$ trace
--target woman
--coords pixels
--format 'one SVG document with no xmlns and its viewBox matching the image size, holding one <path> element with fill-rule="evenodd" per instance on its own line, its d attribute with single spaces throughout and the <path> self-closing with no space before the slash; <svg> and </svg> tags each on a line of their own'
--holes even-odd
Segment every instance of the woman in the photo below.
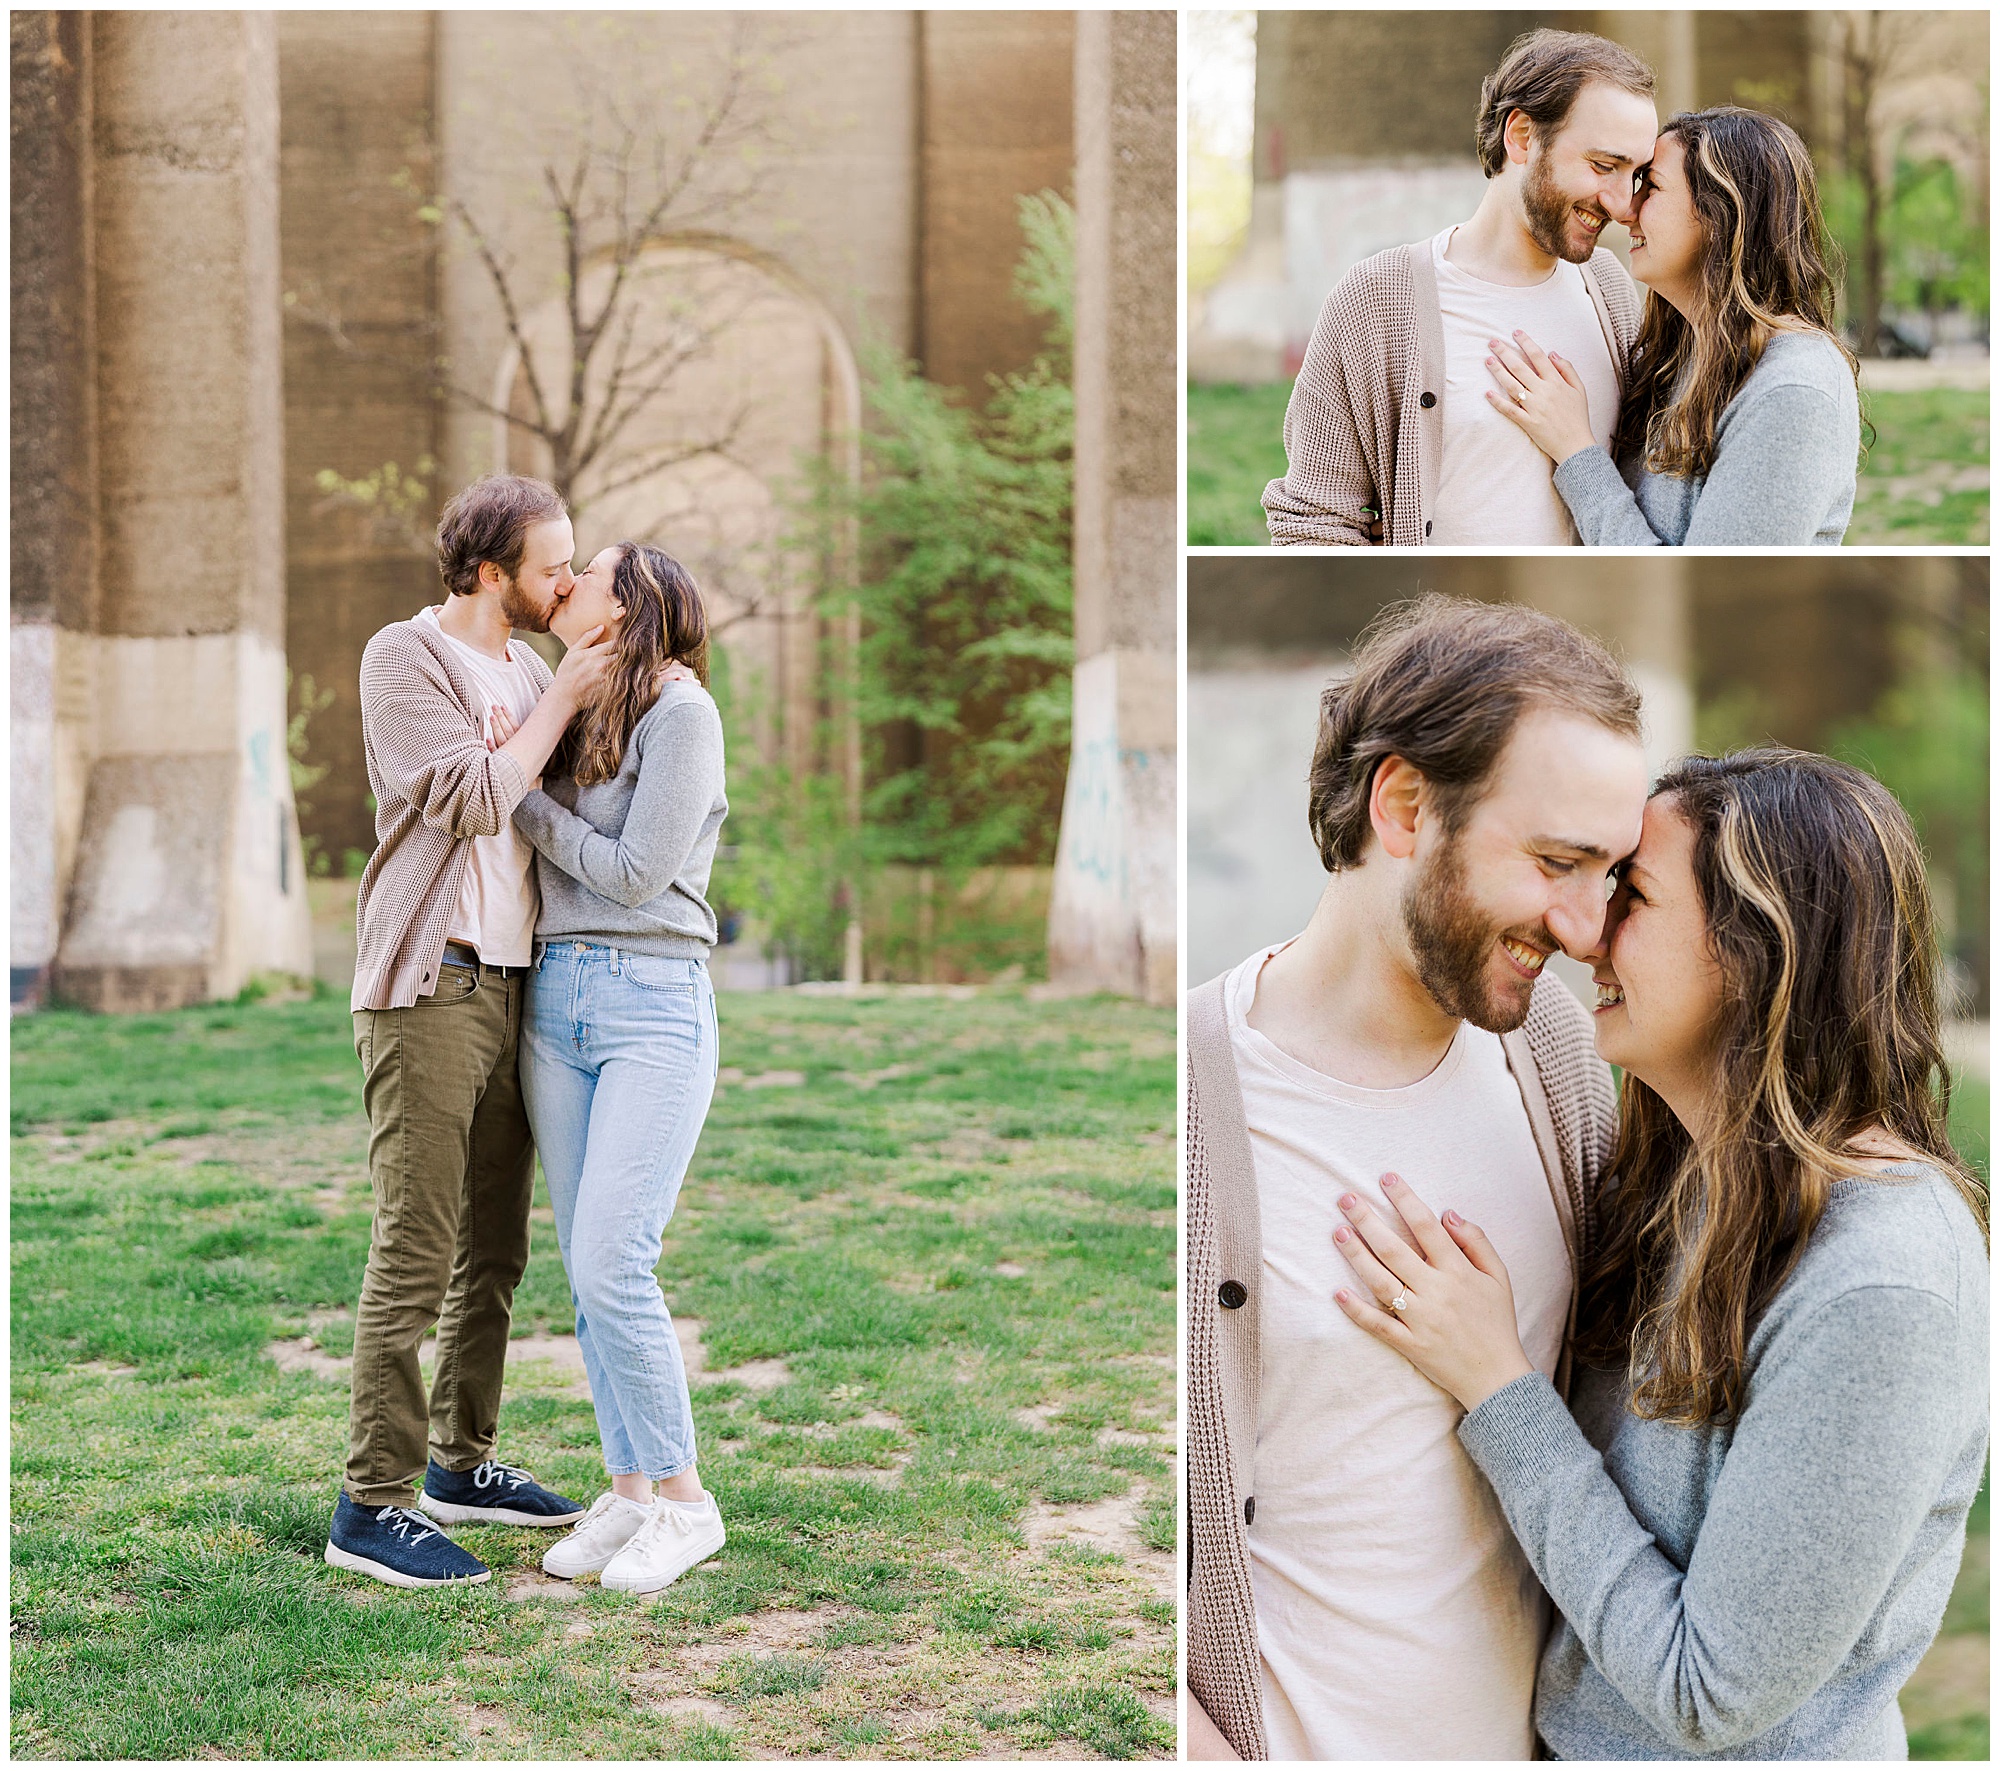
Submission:
<svg viewBox="0 0 2000 1771">
<path fill-rule="evenodd" d="M 1520 427 L 1557 465 L 1554 480 L 1586 545 L 1839 545 L 1853 509 L 1860 442 L 1858 363 L 1834 332 L 1834 284 L 1820 245 L 1824 234 L 1811 159 L 1795 131 L 1774 118 L 1733 106 L 1673 117 L 1659 138 L 1631 228 L 1631 274 L 1649 289 L 1609 451 L 1593 441 L 1582 381 L 1571 363 L 1545 353 L 1525 332 L 1493 343 L 1491 404 Z"/>
<path fill-rule="evenodd" d="M 623 542 L 597 554 L 549 625 L 569 645 L 601 626 L 617 649 L 603 688 L 572 725 L 551 761 L 548 785 L 525 796 L 514 819 L 537 850 L 541 908 L 522 1031 L 522 1089 L 549 1190 L 611 1487 L 543 1558 L 544 1571 L 566 1578 L 597 1571 L 607 1589 L 656 1592 L 724 1545 L 719 1508 L 700 1483 L 684 1363 L 653 1267 L 716 1083 L 718 1033 L 705 960 L 716 940 L 716 919 L 704 896 L 726 806 L 722 725 L 706 685 L 708 632 L 700 596 L 686 569 L 656 548 Z"/>
<path fill-rule="evenodd" d="M 1535 1699 L 1537 1732 L 1556 1758 L 1906 1758 L 1896 1694 L 1939 1628 L 1987 1448 L 1987 1292 L 1983 1194 L 1947 1141 L 1931 923 L 1921 854 L 1904 813 L 1879 783 L 1826 758 L 1773 749 L 1687 762 L 1659 783 L 1593 957 L 1598 1052 L 1626 1071 L 1612 1181 L 1582 1287 L 1570 1408 L 1521 1351 L 1506 1272 L 1485 1235 L 1450 1211 L 1435 1219 L 1406 1178 L 1385 1183 L 1406 1235 L 1349 1197 L 1335 1238 L 1355 1277 L 1335 1295 L 1349 1318 L 1408 1359 L 1467 1408 L 1459 1439 L 1489 1480 L 1560 1617 L 1543 1654 Z"/>
</svg>

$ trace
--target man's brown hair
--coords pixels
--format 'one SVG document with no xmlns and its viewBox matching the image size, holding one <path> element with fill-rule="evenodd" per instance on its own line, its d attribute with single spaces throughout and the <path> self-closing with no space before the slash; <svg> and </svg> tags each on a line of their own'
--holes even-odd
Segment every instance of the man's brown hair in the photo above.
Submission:
<svg viewBox="0 0 2000 1771">
<path fill-rule="evenodd" d="M 1538 140 L 1545 141 L 1564 125 L 1584 84 L 1599 79 L 1650 100 L 1656 91 L 1653 72 L 1642 59 L 1621 45 L 1596 35 L 1543 28 L 1519 36 L 1509 47 L 1498 68 L 1483 81 L 1476 130 L 1477 151 L 1487 178 L 1497 176 L 1507 163 L 1504 132 L 1509 114 L 1520 109 L 1533 123 Z"/>
<path fill-rule="evenodd" d="M 479 591 L 479 569 L 482 562 L 493 561 L 510 580 L 519 574 L 529 527 L 567 515 L 564 499 L 547 482 L 523 476 L 488 474 L 462 489 L 444 506 L 436 534 L 438 565 L 446 588 L 452 595 L 470 595 Z"/>
<path fill-rule="evenodd" d="M 1583 715 L 1634 741 L 1640 737 L 1640 693 L 1604 645 L 1558 618 L 1524 605 L 1485 603 L 1431 593 L 1388 606 L 1361 636 L 1351 674 L 1328 685 L 1321 695 L 1319 727 L 1309 777 L 1309 828 L 1329 872 L 1360 865 L 1372 828 L 1368 804 L 1377 765 L 1397 755 L 1422 773 L 1447 831 L 1461 829 L 1523 713 L 1539 706 Z"/>
</svg>

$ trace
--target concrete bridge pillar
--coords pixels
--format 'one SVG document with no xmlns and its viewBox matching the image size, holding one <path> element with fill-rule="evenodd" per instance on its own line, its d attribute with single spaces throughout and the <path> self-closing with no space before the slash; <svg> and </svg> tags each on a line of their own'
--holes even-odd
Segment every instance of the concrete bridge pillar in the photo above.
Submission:
<svg viewBox="0 0 2000 1771">
<path fill-rule="evenodd" d="M 77 625 L 51 622 L 60 642 L 39 682 L 52 747 L 73 752 L 73 771 L 53 770 L 41 863 L 29 888 L 58 912 L 49 984 L 56 996 L 98 1009 L 158 1010 L 233 995 L 254 972 L 311 973 L 311 933 L 286 746 L 276 30 L 270 13 L 125 13 L 87 14 L 79 208 L 49 219 L 36 249 L 89 294 L 81 403 L 97 532 L 88 607 L 69 594 Z M 73 504 L 15 487 L 16 571 L 24 547 L 55 557 Z M 16 885 L 16 976 L 46 948 L 47 918 L 25 917 Z M 35 447 L 16 408 L 15 459 Z M 24 78 L 17 25 L 15 91 Z M 58 46 L 71 25 L 47 26 Z"/>
<path fill-rule="evenodd" d="M 1176 30 L 1172 12 L 1089 12 L 1077 14 L 1075 64 L 1077 169 L 1074 736 L 1053 885 L 1049 944 L 1052 981 L 1170 1002 L 1176 989 L 1176 306 L 1174 284 L 1159 271 L 1176 260 Z"/>
</svg>

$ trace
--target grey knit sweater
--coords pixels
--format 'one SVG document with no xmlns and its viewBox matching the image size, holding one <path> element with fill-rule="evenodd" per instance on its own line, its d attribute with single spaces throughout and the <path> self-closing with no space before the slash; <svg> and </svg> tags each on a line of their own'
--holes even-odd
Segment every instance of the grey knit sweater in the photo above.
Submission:
<svg viewBox="0 0 2000 1771">
<path fill-rule="evenodd" d="M 1706 477 L 1691 479 L 1649 474 L 1635 459 L 1616 465 L 1600 445 L 1579 451 L 1557 466 L 1554 483 L 1571 510 L 1585 546 L 1839 546 L 1851 515 L 1856 491 L 1860 415 L 1853 370 L 1832 340 L 1819 333 L 1781 333 L 1774 337 L 1718 421 L 1715 458 Z"/>
<path fill-rule="evenodd" d="M 716 943 L 718 923 L 705 895 L 726 806 L 722 723 L 712 698 L 695 682 L 670 682 L 631 733 L 619 772 L 612 780 L 580 788 L 571 779 L 557 778 L 523 798 L 513 818 L 537 850 L 541 906 L 536 940 L 588 940 L 648 955 L 704 958 Z"/>
<path fill-rule="evenodd" d="M 1536 1728 L 1556 1758 L 1907 1758 L 1896 1695 L 1937 1632 L 1964 1548 L 1967 1513 L 1980 1483 L 1988 1436 L 1988 1257 L 1974 1216 L 1941 1175 L 1915 1164 L 1839 1184 L 1796 1269 L 1750 1334 L 1747 1401 L 1734 1426 L 1694 1430 L 1639 1420 L 1627 1411 L 1624 1375 L 1579 1369 L 1568 1409 L 1539 1374 L 1513 1381 L 1465 1418 L 1459 1437 L 1496 1490 L 1514 1530 L 1561 1615 L 1540 1664 Z"/>
</svg>

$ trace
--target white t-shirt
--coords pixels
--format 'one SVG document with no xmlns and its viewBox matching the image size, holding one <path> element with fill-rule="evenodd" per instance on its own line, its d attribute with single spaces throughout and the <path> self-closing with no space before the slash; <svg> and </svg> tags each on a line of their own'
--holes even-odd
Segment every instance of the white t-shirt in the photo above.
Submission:
<svg viewBox="0 0 2000 1771">
<path fill-rule="evenodd" d="M 1579 370 L 1586 388 L 1592 435 L 1607 446 L 1617 422 L 1620 394 L 1615 363 L 1581 266 L 1560 260 L 1549 278 L 1537 286 L 1517 287 L 1494 284 L 1469 274 L 1444 256 L 1455 227 L 1431 241 L 1444 339 L 1443 450 L 1429 542 L 1433 545 L 1576 545 L 1578 538 L 1572 518 L 1553 482 L 1554 463 L 1520 429 L 1486 402 L 1484 395 L 1499 387 L 1484 364 L 1494 337 L 1511 343 L 1514 330 L 1524 330 L 1544 350 L 1559 353 Z"/>
<path fill-rule="evenodd" d="M 1544 1169 L 1498 1037 L 1464 1023 L 1439 1066 L 1419 1083 L 1389 1091 L 1352 1087 L 1299 1063 L 1246 1023 L 1259 972 L 1274 948 L 1253 955 L 1228 976 L 1225 1003 L 1252 1147 L 1263 1240 L 1260 1403 L 1249 1539 L 1266 1733 L 1272 1759 L 1523 1759 L 1533 1756 L 1531 1695 L 1547 1619 L 1546 1601 L 1491 1489 L 1454 1436 L 1463 1412 L 1451 1397 L 1347 1319 L 1332 1294 L 1354 1277 L 1333 1241 L 1340 1194 L 1352 1190 L 1395 1223 L 1378 1179 L 1397 1172 L 1435 1212 L 1452 1206 L 1486 1231 L 1509 1268 L 1526 1354 L 1552 1376 L 1568 1317 L 1572 1271 Z"/>
<path fill-rule="evenodd" d="M 534 931 L 540 908 L 535 871 L 535 851 L 510 818 L 495 835 L 474 837 L 460 898 L 448 927 L 448 939 L 472 946 L 486 964 L 526 965 L 532 957 Z M 524 664 L 492 658 L 454 638 L 441 627 L 435 606 L 427 606 L 414 618 L 435 630 L 455 652 L 481 696 L 483 707 L 499 704 L 507 709 L 517 729 L 533 711 L 540 695 L 535 681 Z M 490 716 L 482 712 L 482 732 L 490 735 Z"/>
</svg>

